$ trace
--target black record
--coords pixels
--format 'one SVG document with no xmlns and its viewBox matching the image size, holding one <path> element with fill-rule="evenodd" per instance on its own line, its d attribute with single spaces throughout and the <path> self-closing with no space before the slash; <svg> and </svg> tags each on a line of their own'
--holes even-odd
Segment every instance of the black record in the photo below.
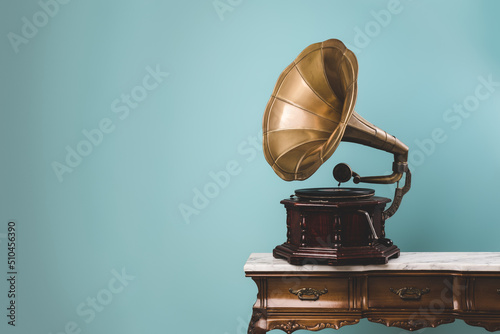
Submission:
<svg viewBox="0 0 500 334">
<path fill-rule="evenodd" d="M 311 199 L 331 199 L 336 200 L 349 199 L 364 198 L 368 198 L 373 196 L 375 191 L 373 189 L 363 188 L 307 188 L 305 189 L 301 189 L 295 190 L 295 195 L 300 198 Z"/>
</svg>

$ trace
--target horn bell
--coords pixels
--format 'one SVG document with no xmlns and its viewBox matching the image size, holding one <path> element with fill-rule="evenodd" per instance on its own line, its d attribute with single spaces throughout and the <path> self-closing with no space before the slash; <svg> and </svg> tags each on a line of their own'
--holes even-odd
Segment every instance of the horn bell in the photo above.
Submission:
<svg viewBox="0 0 500 334">
<path fill-rule="evenodd" d="M 288 181 L 307 179 L 332 155 L 342 139 L 348 122 L 353 112 L 357 94 L 357 79 L 358 65 L 355 55 L 339 40 L 332 39 L 324 42 L 313 44 L 306 48 L 280 75 L 266 109 L 263 120 L 263 138 L 264 154 L 267 161 L 281 178 Z"/>
</svg>

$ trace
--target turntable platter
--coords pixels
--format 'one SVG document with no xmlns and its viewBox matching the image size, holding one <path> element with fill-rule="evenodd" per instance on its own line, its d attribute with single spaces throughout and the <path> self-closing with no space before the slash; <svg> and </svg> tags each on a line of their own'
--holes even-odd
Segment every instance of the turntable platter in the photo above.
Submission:
<svg viewBox="0 0 500 334">
<path fill-rule="evenodd" d="M 295 190 L 295 195 L 300 198 L 311 199 L 333 199 L 333 200 L 370 198 L 374 195 L 374 190 L 366 188 L 337 188 L 334 187 L 330 188 L 311 188 L 301 189 Z"/>
</svg>

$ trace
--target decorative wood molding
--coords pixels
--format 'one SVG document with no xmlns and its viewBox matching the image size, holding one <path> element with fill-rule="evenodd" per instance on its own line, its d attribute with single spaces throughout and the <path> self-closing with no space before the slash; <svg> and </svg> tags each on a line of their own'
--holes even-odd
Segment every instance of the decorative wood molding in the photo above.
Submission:
<svg viewBox="0 0 500 334">
<path fill-rule="evenodd" d="M 334 214 L 333 219 L 334 223 L 333 224 L 333 236 L 334 234 L 333 246 L 338 246 L 343 241 L 341 237 L 342 229 L 342 225 L 340 221 L 340 218 L 338 214 Z"/>
<path fill-rule="evenodd" d="M 337 320 L 337 321 L 325 323 L 320 323 L 310 326 L 293 321 L 288 321 L 287 323 L 277 324 L 272 326 L 270 330 L 276 329 L 280 329 L 284 331 L 289 334 L 297 330 L 303 330 L 318 331 L 323 329 L 328 328 L 338 329 L 346 325 L 350 325 L 357 324 L 360 320 Z"/>
<path fill-rule="evenodd" d="M 454 322 L 455 318 L 428 319 L 417 319 L 413 320 L 403 319 L 392 319 L 372 318 L 368 318 L 369 321 L 377 323 L 383 324 L 390 327 L 398 327 L 409 331 L 413 331 L 418 330 L 425 327 L 436 327 L 440 325 Z"/>
<path fill-rule="evenodd" d="M 497 331 L 500 330 L 500 319 L 499 322 L 494 322 L 484 321 L 478 320 L 480 321 L 474 320 L 464 320 L 466 324 L 473 326 L 482 327 L 491 332 Z"/>
<path fill-rule="evenodd" d="M 290 222 L 291 218 L 291 213 L 290 215 L 289 210 L 290 209 L 286 208 L 287 216 L 286 222 L 287 232 L 286 237 L 287 235 L 287 239 L 286 243 L 289 244 L 291 243 L 291 238 L 290 240 L 291 234 L 291 226 Z"/>
<path fill-rule="evenodd" d="M 267 332 L 265 328 L 261 328 L 255 325 L 262 319 L 266 320 L 266 314 L 265 310 L 258 309 L 254 309 L 251 320 L 250 321 L 248 330 L 248 334 L 262 334 Z"/>
<path fill-rule="evenodd" d="M 307 238 L 306 240 L 307 235 L 306 222 L 306 217 L 305 213 L 301 213 L 300 218 L 300 224 L 299 222 L 300 229 L 300 246 L 302 247 L 306 247 L 307 245 Z"/>
</svg>

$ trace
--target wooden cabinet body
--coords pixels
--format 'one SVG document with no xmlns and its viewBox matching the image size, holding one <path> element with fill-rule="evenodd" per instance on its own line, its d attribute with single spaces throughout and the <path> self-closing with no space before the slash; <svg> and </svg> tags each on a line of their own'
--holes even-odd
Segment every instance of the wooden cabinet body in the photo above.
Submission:
<svg viewBox="0 0 500 334">
<path fill-rule="evenodd" d="M 286 259 L 290 264 L 319 263 L 334 265 L 359 264 L 385 264 L 390 259 L 399 257 L 400 252 L 399 248 L 392 244 L 391 240 L 385 238 L 385 222 L 383 218 L 383 210 L 390 199 L 376 196 L 366 199 L 356 199 L 337 201 L 309 200 L 302 200 L 295 198 L 282 200 L 287 212 L 287 241 L 273 250 L 274 257 Z M 369 227 L 372 223 L 373 231 Z M 383 240 L 388 243 L 381 242 Z"/>
<path fill-rule="evenodd" d="M 417 330 L 424 327 L 434 327 L 461 319 L 471 325 L 483 327 L 490 331 L 500 330 L 500 253 L 402 253 L 401 258 L 390 261 L 387 265 L 347 266 L 336 267 L 321 265 L 293 266 L 283 260 L 275 259 L 269 254 L 252 254 L 245 268 L 246 275 L 254 280 L 258 288 L 258 293 L 248 333 L 263 333 L 275 329 L 280 329 L 288 333 L 301 329 L 316 330 L 327 328 L 339 328 L 345 325 L 357 324 L 361 318 L 389 326 L 394 326 L 409 330 Z M 481 254 L 487 254 L 484 264 L 470 264 L 454 265 L 454 261 L 460 262 L 460 254 L 465 258 L 475 257 L 476 262 L 482 259 Z M 433 254 L 434 262 L 416 260 L 419 254 L 426 258 Z M 492 264 L 490 260 L 496 256 L 497 264 Z"/>
</svg>

